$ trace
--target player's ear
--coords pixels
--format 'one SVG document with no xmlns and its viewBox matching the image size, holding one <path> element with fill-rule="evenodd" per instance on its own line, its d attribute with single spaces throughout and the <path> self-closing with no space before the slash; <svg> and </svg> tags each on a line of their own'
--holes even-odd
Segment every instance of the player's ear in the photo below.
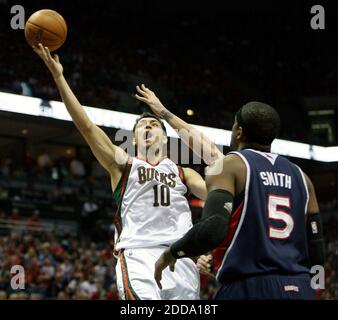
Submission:
<svg viewBox="0 0 338 320">
<path fill-rule="evenodd" d="M 132 143 L 135 147 L 136 145 L 136 139 L 137 138 L 133 137 Z"/>
<path fill-rule="evenodd" d="M 164 134 L 162 141 L 165 145 L 166 144 L 168 143 L 168 137 L 165 135 Z"/>
<path fill-rule="evenodd" d="M 245 140 L 244 135 L 243 128 L 240 126 L 239 125 L 236 131 L 236 139 L 237 141 L 241 141 Z"/>
</svg>

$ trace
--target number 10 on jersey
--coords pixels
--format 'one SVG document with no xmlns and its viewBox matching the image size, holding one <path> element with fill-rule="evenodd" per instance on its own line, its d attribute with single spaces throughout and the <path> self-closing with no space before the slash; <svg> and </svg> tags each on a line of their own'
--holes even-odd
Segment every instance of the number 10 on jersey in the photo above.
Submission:
<svg viewBox="0 0 338 320">
<path fill-rule="evenodd" d="M 168 186 L 164 185 L 158 186 L 160 185 L 156 185 L 153 187 L 154 193 L 154 201 L 153 205 L 154 207 L 163 206 L 169 206 L 170 204 L 170 189 Z"/>
</svg>

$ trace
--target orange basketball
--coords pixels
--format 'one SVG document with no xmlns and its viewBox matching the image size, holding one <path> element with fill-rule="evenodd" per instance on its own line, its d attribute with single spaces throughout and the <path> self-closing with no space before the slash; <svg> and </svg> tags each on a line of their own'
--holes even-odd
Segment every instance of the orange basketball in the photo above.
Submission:
<svg viewBox="0 0 338 320">
<path fill-rule="evenodd" d="M 65 42 L 67 34 L 67 27 L 66 23 L 64 19 L 60 14 L 55 11 L 47 9 L 43 9 L 36 12 L 31 15 L 27 21 L 25 25 L 25 35 L 26 39 L 30 46 L 37 45 L 40 43 L 44 46 L 48 47 L 50 51 L 54 51 L 61 47 L 64 42 Z"/>
</svg>

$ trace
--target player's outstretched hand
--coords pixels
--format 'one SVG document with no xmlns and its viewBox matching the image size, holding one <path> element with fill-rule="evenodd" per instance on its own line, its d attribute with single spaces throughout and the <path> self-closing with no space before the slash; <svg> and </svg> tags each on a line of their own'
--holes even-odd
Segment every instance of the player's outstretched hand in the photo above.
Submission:
<svg viewBox="0 0 338 320">
<path fill-rule="evenodd" d="M 53 58 L 48 48 L 49 47 L 45 47 L 40 43 L 39 42 L 38 46 L 33 46 L 33 49 L 39 56 L 44 62 L 55 79 L 63 75 L 63 68 L 59 60 L 59 56 L 55 54 Z"/>
<path fill-rule="evenodd" d="M 146 103 L 156 115 L 162 117 L 163 115 L 163 111 L 167 110 L 166 109 L 161 102 L 154 92 L 149 89 L 143 84 L 140 85 L 142 86 L 137 85 L 136 88 L 138 94 L 135 94 L 136 99 Z"/>
<path fill-rule="evenodd" d="M 202 274 L 204 274 L 212 278 L 215 278 L 215 275 L 213 274 L 211 269 L 212 257 L 211 255 L 201 255 L 198 259 L 196 264 L 198 271 Z"/>
<path fill-rule="evenodd" d="M 170 249 L 166 249 L 155 263 L 155 271 L 154 276 L 156 281 L 159 288 L 162 289 L 161 281 L 162 277 L 162 273 L 165 268 L 169 267 L 172 272 L 174 272 L 176 260 L 173 256 L 170 251 Z"/>
</svg>

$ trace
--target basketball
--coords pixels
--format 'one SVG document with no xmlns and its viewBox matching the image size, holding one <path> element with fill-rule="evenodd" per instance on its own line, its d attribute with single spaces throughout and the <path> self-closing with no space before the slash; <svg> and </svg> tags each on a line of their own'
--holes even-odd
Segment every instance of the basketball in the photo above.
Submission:
<svg viewBox="0 0 338 320">
<path fill-rule="evenodd" d="M 67 33 L 67 27 L 66 23 L 64 19 L 60 14 L 55 11 L 47 9 L 43 9 L 36 12 L 31 15 L 27 21 L 25 25 L 25 35 L 26 39 L 30 46 L 37 46 L 40 42 L 44 46 L 48 47 L 51 52 L 56 50 L 62 46 L 66 39 Z"/>
</svg>

